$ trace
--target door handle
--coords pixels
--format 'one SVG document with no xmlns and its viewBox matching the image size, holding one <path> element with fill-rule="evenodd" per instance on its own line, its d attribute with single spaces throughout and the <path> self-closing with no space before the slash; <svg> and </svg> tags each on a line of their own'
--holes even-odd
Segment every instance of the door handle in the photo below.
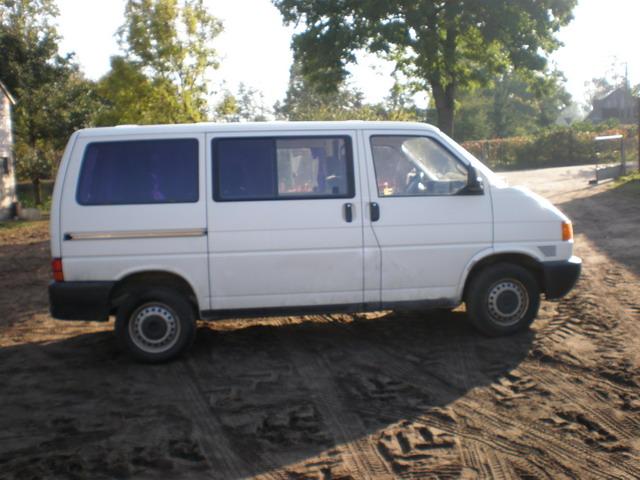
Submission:
<svg viewBox="0 0 640 480">
<path fill-rule="evenodd" d="M 380 209 L 379 205 L 375 202 L 371 202 L 370 205 L 370 213 L 371 221 L 374 222 L 378 221 L 380 217 Z"/>
<path fill-rule="evenodd" d="M 353 205 L 350 203 L 345 203 L 344 206 L 345 219 L 347 223 L 351 223 L 353 219 Z"/>
</svg>

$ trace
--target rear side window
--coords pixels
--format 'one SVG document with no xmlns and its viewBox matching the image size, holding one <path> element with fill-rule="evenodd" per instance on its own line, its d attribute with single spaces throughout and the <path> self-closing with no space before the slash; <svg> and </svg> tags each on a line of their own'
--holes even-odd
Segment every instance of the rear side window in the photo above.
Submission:
<svg viewBox="0 0 640 480">
<path fill-rule="evenodd" d="M 262 138 L 230 138 L 213 140 L 212 145 L 214 168 L 214 197 L 216 201 L 271 200 L 325 198 L 350 198 L 354 196 L 353 166 L 350 137 L 296 137 Z"/>
<path fill-rule="evenodd" d="M 76 197 L 80 205 L 110 205 L 178 203 L 197 202 L 199 197 L 198 186 L 198 141 L 194 139 L 166 139 L 160 140 L 97 142 L 89 144 L 85 150 Z"/>
</svg>

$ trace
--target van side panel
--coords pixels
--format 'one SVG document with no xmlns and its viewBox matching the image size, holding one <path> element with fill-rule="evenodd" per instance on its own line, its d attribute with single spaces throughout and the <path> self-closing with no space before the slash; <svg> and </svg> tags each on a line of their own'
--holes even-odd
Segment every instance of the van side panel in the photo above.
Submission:
<svg viewBox="0 0 640 480">
<path fill-rule="evenodd" d="M 119 135 L 116 131 L 113 136 L 80 136 L 75 143 L 64 178 L 64 187 L 60 200 L 60 230 L 56 236 L 61 239 L 61 252 L 65 281 L 117 281 L 132 273 L 154 271 L 175 273 L 185 279 L 193 287 L 201 310 L 209 308 L 209 290 L 207 264 L 206 207 L 207 189 L 204 172 L 204 135 L 187 133 L 155 135 Z M 177 203 L 127 204 L 80 204 L 78 185 L 85 151 L 92 142 L 129 142 L 167 139 L 195 139 L 197 143 L 198 192 L 196 201 Z M 158 195 L 166 195 L 166 186 L 160 185 Z M 133 156 L 132 162 L 149 162 Z M 131 165 L 130 169 L 141 169 L 140 165 Z"/>
<path fill-rule="evenodd" d="M 360 197 L 359 170 L 356 135 L 351 130 L 296 131 L 292 129 L 277 132 L 276 137 L 290 142 L 306 138 L 349 138 L 353 151 L 355 186 L 354 196 L 347 198 L 282 198 L 275 200 L 258 200 L 218 201 L 210 197 L 208 203 L 211 300 L 213 310 L 353 304 L 361 305 L 363 301 L 363 262 L 362 231 L 363 217 Z M 221 139 L 228 142 L 230 138 L 246 139 L 246 134 L 212 134 L 207 135 L 207 148 L 213 148 L 214 142 Z M 267 139 L 274 134 L 253 132 L 252 137 Z M 351 205 L 351 222 L 345 219 L 347 204 Z M 215 152 L 210 152 L 209 169 L 213 165 Z M 209 174 L 216 183 L 215 170 Z"/>
<path fill-rule="evenodd" d="M 61 257 L 62 242 L 61 227 L 61 205 L 65 179 L 79 133 L 75 132 L 70 138 L 67 144 L 63 155 L 60 164 L 56 178 L 52 195 L 52 199 L 50 215 L 50 242 L 51 254 L 53 258 L 57 258 Z"/>
</svg>

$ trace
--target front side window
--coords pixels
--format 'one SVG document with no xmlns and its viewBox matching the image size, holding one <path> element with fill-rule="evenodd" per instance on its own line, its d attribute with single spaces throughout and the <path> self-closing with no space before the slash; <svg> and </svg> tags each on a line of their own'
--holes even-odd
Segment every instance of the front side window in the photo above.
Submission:
<svg viewBox="0 0 640 480">
<path fill-rule="evenodd" d="M 218 201 L 271 200 L 319 198 L 351 198 L 354 192 L 353 172 L 350 141 L 348 137 L 284 137 L 280 138 L 230 138 L 213 140 L 212 145 L 214 165 L 214 198 Z"/>
<path fill-rule="evenodd" d="M 377 184 L 378 196 L 383 197 L 408 196 L 454 195 L 466 187 L 468 173 L 466 168 L 448 151 L 433 139 L 426 137 L 389 135 L 391 136 L 371 136 L 371 145 Z"/>
<path fill-rule="evenodd" d="M 94 142 L 86 146 L 76 197 L 80 205 L 108 205 L 185 203 L 198 201 L 198 141 L 194 139 L 169 139 L 157 140 Z"/>
</svg>

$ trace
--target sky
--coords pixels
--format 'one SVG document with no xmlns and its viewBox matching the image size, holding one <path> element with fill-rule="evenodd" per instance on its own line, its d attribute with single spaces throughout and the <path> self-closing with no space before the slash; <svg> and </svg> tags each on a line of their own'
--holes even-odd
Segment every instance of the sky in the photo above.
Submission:
<svg viewBox="0 0 640 480">
<path fill-rule="evenodd" d="M 205 0 L 210 12 L 223 21 L 224 32 L 214 40 L 222 65 L 213 75 L 213 87 L 216 92 L 226 88 L 234 92 L 241 82 L 262 92 L 267 106 L 283 99 L 286 92 L 292 56 L 290 45 L 293 28 L 284 26 L 278 10 L 267 0 Z M 640 55 L 637 50 L 640 43 L 640 0 L 580 0 L 574 11 L 574 20 L 557 35 L 565 45 L 552 54 L 549 60 L 565 73 L 567 80 L 566 87 L 576 102 L 583 103 L 585 99 L 585 82 L 613 71 L 623 76 L 626 66 L 631 84 L 640 84 Z M 75 52 L 76 58 L 89 78 L 98 79 L 109 70 L 109 59 L 120 52 L 115 35 L 116 30 L 123 22 L 124 0 L 57 0 L 60 12 L 58 27 L 63 39 L 60 48 L 63 53 Z M 365 93 L 365 100 L 373 102 L 380 101 L 387 95 L 392 84 L 390 76 L 391 66 L 368 55 L 362 55 L 358 64 L 352 68 L 351 83 Z M 421 96 L 415 99 L 424 106 L 425 98 Z"/>
</svg>

